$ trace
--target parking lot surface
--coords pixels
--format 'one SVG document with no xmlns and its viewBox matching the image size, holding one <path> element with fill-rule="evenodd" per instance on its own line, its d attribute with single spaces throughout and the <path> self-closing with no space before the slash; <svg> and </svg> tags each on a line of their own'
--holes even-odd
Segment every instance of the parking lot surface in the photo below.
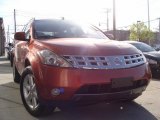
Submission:
<svg viewBox="0 0 160 120">
<path fill-rule="evenodd" d="M 0 57 L 0 120 L 160 120 L 160 73 L 157 73 L 151 81 L 146 91 L 138 98 L 133 102 L 129 103 L 100 103 L 95 105 L 87 106 L 76 107 L 60 109 L 58 108 L 54 111 L 52 115 L 46 117 L 38 118 L 32 117 L 25 109 L 21 101 L 19 88 L 19 84 L 14 83 L 13 80 L 12 73 L 12 69 L 9 62 L 6 58 L 7 57 Z"/>
</svg>

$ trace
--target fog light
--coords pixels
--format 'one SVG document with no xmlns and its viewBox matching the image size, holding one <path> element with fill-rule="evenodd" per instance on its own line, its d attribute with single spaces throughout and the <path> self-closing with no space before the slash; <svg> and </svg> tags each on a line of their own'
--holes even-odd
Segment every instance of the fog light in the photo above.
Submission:
<svg viewBox="0 0 160 120">
<path fill-rule="evenodd" d="M 53 90 L 52 88 L 51 94 L 55 96 L 59 95 L 64 93 L 64 88 L 54 88 Z"/>
</svg>

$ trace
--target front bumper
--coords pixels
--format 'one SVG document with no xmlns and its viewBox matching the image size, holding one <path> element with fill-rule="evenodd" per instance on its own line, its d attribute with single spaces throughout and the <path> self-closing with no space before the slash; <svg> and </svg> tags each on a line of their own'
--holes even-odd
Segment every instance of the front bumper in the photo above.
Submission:
<svg viewBox="0 0 160 120">
<path fill-rule="evenodd" d="M 83 101 L 88 102 L 92 102 L 107 101 L 112 101 L 123 100 L 131 98 L 136 97 L 142 94 L 142 93 L 146 88 L 147 86 L 146 85 L 138 88 L 137 88 L 129 90 L 117 92 L 111 93 L 94 94 L 75 94 L 72 99 L 72 101 L 77 102 L 82 102 L 83 104 Z"/>
<path fill-rule="evenodd" d="M 39 95 L 43 100 L 64 101 L 75 100 L 75 101 L 79 99 L 81 100 L 90 98 L 95 97 L 96 99 L 99 97 L 103 99 L 113 98 L 110 96 L 114 96 L 115 98 L 119 95 L 125 97 L 121 94 L 128 95 L 132 95 L 131 93 L 135 94 L 138 89 L 138 94 L 141 94 L 144 89 L 148 84 L 151 77 L 150 69 L 149 68 L 148 64 L 143 64 L 143 65 L 132 68 L 124 69 L 102 70 L 97 69 L 97 70 L 90 69 L 86 69 L 66 68 L 62 68 L 44 65 L 41 64 L 36 66 L 36 70 L 32 69 L 36 71 L 33 71 L 36 79 L 37 87 Z M 125 78 L 129 78 L 127 77 L 132 78 L 133 83 L 141 80 L 146 81 L 145 84 L 135 87 L 129 86 L 126 87 L 122 90 L 118 90 L 118 89 L 114 92 L 110 92 L 110 91 L 106 93 L 104 92 L 96 94 L 95 93 L 83 94 L 79 94 L 78 91 L 82 88 L 87 85 L 108 85 L 112 83 L 112 79 Z M 63 88 L 65 92 L 57 96 L 52 96 L 51 91 L 55 88 Z"/>
</svg>

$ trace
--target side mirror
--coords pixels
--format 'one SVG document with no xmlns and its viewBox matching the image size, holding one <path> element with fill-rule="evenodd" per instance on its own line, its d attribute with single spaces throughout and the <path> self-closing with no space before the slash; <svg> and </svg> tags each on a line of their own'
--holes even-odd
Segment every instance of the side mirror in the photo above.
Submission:
<svg viewBox="0 0 160 120">
<path fill-rule="evenodd" d="M 14 36 L 14 38 L 15 40 L 26 41 L 25 36 L 25 32 L 16 32 Z"/>
</svg>

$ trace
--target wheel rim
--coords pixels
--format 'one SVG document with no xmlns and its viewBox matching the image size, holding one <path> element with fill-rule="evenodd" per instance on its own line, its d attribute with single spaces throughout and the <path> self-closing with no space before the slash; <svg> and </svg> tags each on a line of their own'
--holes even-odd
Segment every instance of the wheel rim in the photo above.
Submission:
<svg viewBox="0 0 160 120">
<path fill-rule="evenodd" d="M 23 90 L 24 98 L 26 102 L 26 103 L 29 107 L 30 109 L 35 110 L 39 105 L 37 93 L 36 86 L 34 80 L 34 78 L 32 74 L 29 74 L 25 76 L 23 84 Z"/>
</svg>

